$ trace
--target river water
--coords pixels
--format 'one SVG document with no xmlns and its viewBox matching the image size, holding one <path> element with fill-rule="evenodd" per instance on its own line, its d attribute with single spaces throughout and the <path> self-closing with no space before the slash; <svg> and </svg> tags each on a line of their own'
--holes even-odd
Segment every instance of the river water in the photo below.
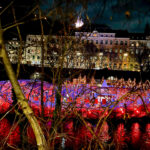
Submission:
<svg viewBox="0 0 150 150">
<path fill-rule="evenodd" d="M 150 150 L 150 122 L 145 119 L 144 120 L 140 119 L 134 119 L 127 122 L 123 120 L 110 120 L 110 122 L 106 122 L 104 123 L 102 131 L 100 135 L 98 137 L 99 127 L 98 128 L 96 132 L 95 132 L 97 137 L 103 144 L 105 149 L 109 149 L 111 150 L 115 149 L 120 150 L 146 150 Z M 75 150 L 82 149 L 88 149 L 89 146 L 91 150 L 95 149 L 96 142 L 93 138 L 91 146 L 90 144 L 92 138 L 92 135 L 88 128 L 89 127 L 94 131 L 96 124 L 92 122 L 93 123 L 87 123 L 88 127 L 82 124 L 78 125 L 73 129 L 73 123 L 71 122 L 66 125 L 66 127 L 68 132 L 67 133 L 68 137 L 64 138 L 64 136 L 61 141 L 61 142 L 63 149 L 71 149 Z M 97 147 L 98 150 L 101 147 Z"/>
<path fill-rule="evenodd" d="M 100 150 L 99 146 L 95 148 L 96 144 L 96 142 L 95 137 L 93 140 L 93 135 L 90 133 L 93 132 L 96 136 L 98 141 L 103 144 L 104 148 L 107 150 L 150 150 L 150 121 L 148 117 L 144 117 L 146 118 L 134 118 L 127 120 L 113 118 L 108 120 L 104 122 L 103 127 L 100 133 L 99 135 L 99 133 L 101 126 L 102 125 L 97 127 L 97 125 L 98 120 L 86 120 L 86 125 L 83 121 L 76 119 L 67 119 L 60 124 L 62 130 L 57 130 L 62 132 L 56 133 L 55 136 L 54 146 L 56 150 L 61 147 L 61 150 L 85 150 L 89 148 L 87 147 L 91 148 L 88 150 Z M 20 132 L 21 132 L 18 125 L 14 128 L 12 130 L 12 126 L 10 123 L 9 119 L 7 119 L 3 118 L 0 122 L 0 144 L 1 144 L 5 143 L 3 141 L 7 136 L 9 133 L 11 128 L 11 133 L 7 140 L 8 141 L 4 144 L 9 144 L 19 146 L 21 142 L 21 136 Z M 29 147 L 35 146 L 36 144 L 35 138 L 33 134 L 30 129 L 27 128 L 28 144 L 30 145 Z M 47 131 L 50 131 L 52 123 L 50 122 L 46 122 L 48 123 L 44 126 L 47 128 Z M 25 149 L 29 149 L 31 148 L 27 148 Z M 16 124 L 12 125 L 15 126 Z"/>
</svg>

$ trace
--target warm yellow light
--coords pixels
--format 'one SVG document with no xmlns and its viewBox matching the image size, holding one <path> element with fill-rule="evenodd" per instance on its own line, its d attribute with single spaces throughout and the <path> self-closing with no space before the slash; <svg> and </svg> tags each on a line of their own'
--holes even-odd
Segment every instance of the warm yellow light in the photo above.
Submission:
<svg viewBox="0 0 150 150">
<path fill-rule="evenodd" d="M 104 54 L 101 52 L 98 54 L 101 56 Z"/>
<path fill-rule="evenodd" d="M 125 58 L 127 55 L 128 57 L 128 53 L 124 53 Z"/>
</svg>

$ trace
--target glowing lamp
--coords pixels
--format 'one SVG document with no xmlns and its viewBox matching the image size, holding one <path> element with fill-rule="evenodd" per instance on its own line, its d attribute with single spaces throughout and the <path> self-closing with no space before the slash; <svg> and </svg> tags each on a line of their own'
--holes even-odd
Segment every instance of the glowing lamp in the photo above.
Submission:
<svg viewBox="0 0 150 150">
<path fill-rule="evenodd" d="M 123 108 L 120 108 L 120 111 L 123 115 L 125 113 Z"/>
<path fill-rule="evenodd" d="M 83 19 L 79 19 L 79 16 L 75 24 L 75 27 L 78 28 L 82 27 L 84 24 L 82 20 Z"/>
<path fill-rule="evenodd" d="M 128 55 L 128 53 L 124 53 L 124 56 L 127 57 Z"/>
</svg>

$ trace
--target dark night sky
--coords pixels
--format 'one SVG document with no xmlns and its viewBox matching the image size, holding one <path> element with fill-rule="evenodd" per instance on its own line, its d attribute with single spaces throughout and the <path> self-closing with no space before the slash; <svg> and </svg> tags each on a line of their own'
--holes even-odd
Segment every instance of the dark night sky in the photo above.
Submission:
<svg viewBox="0 0 150 150">
<path fill-rule="evenodd" d="M 81 15 L 87 14 L 89 18 L 92 23 L 103 24 L 105 24 L 109 26 L 110 28 L 115 29 L 122 29 L 127 30 L 130 32 L 144 32 L 144 28 L 146 23 L 150 23 L 150 0 L 90 0 L 92 1 L 88 3 L 88 5 L 87 9 L 78 8 L 78 13 Z M 48 2 L 47 3 L 46 5 L 42 5 L 42 8 L 46 8 L 52 6 L 52 0 L 44 0 Z M 125 14 L 129 12 L 131 14 L 128 16 Z M 105 6 L 104 4 L 105 2 Z"/>
<path fill-rule="evenodd" d="M 86 15 L 88 16 L 91 23 L 101 24 L 105 24 L 109 26 L 110 28 L 119 30 L 120 29 L 127 30 L 130 32 L 144 32 L 145 24 L 148 23 L 150 24 L 150 0 L 87 0 L 88 4 L 86 9 L 84 9 L 79 6 L 76 9 L 79 16 L 81 15 L 84 19 Z M 58 0 L 40 0 L 41 2 L 41 9 L 46 10 L 53 7 L 53 1 L 60 1 Z M 15 0 L 15 2 L 24 3 L 25 1 L 25 5 L 28 3 L 32 3 L 36 0 Z M 0 5 L 9 4 L 5 2 L 9 2 L 12 0 L 0 0 Z M 24 8 L 24 7 L 28 10 L 30 10 L 30 5 L 26 6 L 22 4 L 21 7 Z M 129 13 L 129 16 L 126 15 L 126 13 Z"/>
<path fill-rule="evenodd" d="M 105 10 L 101 16 L 95 18 L 99 18 L 92 21 L 96 22 L 97 23 L 104 23 L 110 26 L 111 28 L 116 29 L 126 29 L 130 32 L 143 32 L 144 30 L 145 24 L 149 22 L 150 24 L 150 0 L 119 0 L 121 1 L 113 0 L 114 1 L 108 0 L 106 4 Z M 88 13 L 91 17 L 98 13 L 100 9 L 100 0 L 98 2 L 98 0 L 94 3 L 91 4 L 93 5 L 89 5 L 88 9 Z M 129 12 L 131 14 L 128 16 L 125 14 Z"/>
</svg>

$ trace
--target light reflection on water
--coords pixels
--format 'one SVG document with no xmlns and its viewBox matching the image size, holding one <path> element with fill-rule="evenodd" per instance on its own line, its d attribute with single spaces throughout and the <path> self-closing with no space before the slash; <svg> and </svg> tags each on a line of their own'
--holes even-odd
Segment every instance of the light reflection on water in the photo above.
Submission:
<svg viewBox="0 0 150 150">
<path fill-rule="evenodd" d="M 146 123 L 143 121 L 131 121 L 130 123 L 126 123 L 122 121 L 112 126 L 111 127 L 110 122 L 104 122 L 103 126 L 101 129 L 101 124 L 97 127 L 95 123 L 88 122 L 86 126 L 80 123 L 76 123 L 75 121 L 71 120 L 70 121 L 66 121 L 63 126 L 63 133 L 65 133 L 65 136 L 61 139 L 63 139 L 62 141 L 59 137 L 57 138 L 56 139 L 56 144 L 61 143 L 63 147 L 63 149 L 71 149 L 75 150 L 82 149 L 84 146 L 85 148 L 83 149 L 87 149 L 87 147 L 92 140 L 92 142 L 93 146 L 95 142 L 93 137 L 90 131 L 88 130 L 90 129 L 94 132 L 95 132 L 96 137 L 98 138 L 100 142 L 105 143 L 105 148 L 108 149 L 108 145 L 113 142 L 113 148 L 110 149 L 114 149 L 121 150 L 127 149 L 138 150 L 149 150 L 150 148 L 150 123 Z M 4 119 L 0 121 L 0 129 L 2 129 L 0 132 L 1 138 L 0 136 L 1 139 L 6 136 L 4 133 L 9 131 L 11 127 L 10 122 L 6 119 Z M 20 139 L 20 134 L 19 130 L 16 132 L 12 132 L 14 133 L 10 135 L 12 136 L 8 138 L 9 142 L 7 143 L 12 144 L 17 144 L 20 142 L 19 137 Z M 29 137 L 28 138 L 30 144 L 35 144 L 35 138 L 33 135 L 32 130 L 31 132 L 29 128 L 27 133 Z M 49 132 L 51 127 L 51 122 L 47 122 L 47 128 Z M 103 132 L 99 133 L 100 129 Z M 5 132 L 3 129 L 5 126 Z"/>
<path fill-rule="evenodd" d="M 99 126 L 96 131 L 96 135 L 99 139 L 101 142 L 105 143 L 105 145 L 112 143 L 113 143 L 113 147 L 109 149 L 125 150 L 129 149 L 136 150 L 149 150 L 150 148 L 150 123 L 147 123 L 145 124 L 142 122 L 139 123 L 138 121 L 136 122 L 133 121 L 130 125 L 126 125 L 125 123 L 118 123 L 115 127 L 112 134 L 110 133 L 112 132 L 107 122 L 105 122 L 100 135 L 98 136 L 100 128 Z M 76 129 L 72 135 L 74 135 L 75 139 L 74 140 L 74 145 L 76 148 L 73 147 L 71 148 L 75 150 L 80 149 L 90 142 L 92 138 L 92 136 L 88 129 L 83 125 L 82 125 Z M 96 125 L 87 124 L 94 132 Z M 71 145 L 67 143 L 67 145 L 66 149 Z M 107 145 L 106 148 L 107 149 L 108 149 Z M 85 150 L 87 148 L 86 146 Z"/>
<path fill-rule="evenodd" d="M 113 141 L 114 146 L 112 149 L 122 150 L 126 149 L 139 150 L 149 150 L 150 148 L 150 123 L 148 123 L 145 125 L 141 124 L 138 122 L 132 122 L 130 126 L 126 127 L 126 124 L 122 123 L 118 123 L 116 126 L 116 127 L 113 132 L 113 134 L 110 134 L 111 129 L 108 128 L 110 128 L 107 122 L 105 122 L 102 131 L 99 137 L 100 141 L 107 143 L 109 143 L 110 139 Z M 85 139 L 85 138 L 82 137 L 86 137 L 90 142 L 91 138 L 91 133 L 89 137 L 89 131 L 87 131 L 86 127 L 80 127 L 83 128 L 78 130 L 78 131 L 82 136 L 78 142 L 77 145 L 82 145 Z M 97 135 L 98 135 L 98 130 L 96 131 Z M 106 150 L 108 148 L 107 146 Z M 95 127 L 94 125 L 93 128 Z"/>
<path fill-rule="evenodd" d="M 150 148 L 150 123 L 146 124 L 145 132 L 143 136 L 143 142 L 142 149 L 145 150 L 149 150 Z"/>
</svg>

